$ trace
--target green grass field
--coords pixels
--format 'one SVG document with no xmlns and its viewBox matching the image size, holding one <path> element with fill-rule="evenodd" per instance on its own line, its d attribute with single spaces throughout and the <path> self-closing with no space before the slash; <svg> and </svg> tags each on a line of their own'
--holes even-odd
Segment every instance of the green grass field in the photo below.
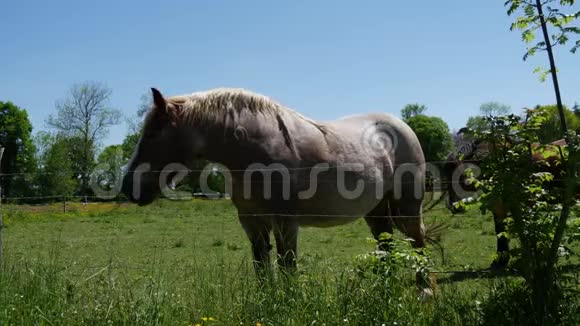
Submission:
<svg viewBox="0 0 580 326">
<path fill-rule="evenodd" d="M 147 207 L 123 204 L 71 204 L 63 214 L 62 204 L 42 207 L 24 206 L 3 206 L 5 224 L 4 237 L 5 262 L 0 280 L 0 324 L 134 324 L 193 325 L 197 324 L 240 325 L 397 324 L 475 324 L 483 322 L 478 306 L 498 284 L 514 281 L 514 277 L 500 277 L 487 273 L 461 273 L 488 268 L 495 250 L 495 238 L 491 217 L 482 215 L 474 208 L 464 215 L 452 217 L 446 209 L 438 207 L 426 214 L 425 223 L 444 223 L 448 226 L 442 237 L 443 254 L 433 247 L 431 251 L 440 294 L 428 302 L 420 301 L 416 294 L 413 271 L 400 270 L 387 278 L 362 272 L 357 267 L 357 256 L 374 251 L 368 228 L 362 219 L 352 224 L 327 229 L 301 228 L 299 239 L 299 274 L 297 278 L 283 280 L 280 276 L 273 286 L 258 289 L 251 264 L 249 243 L 237 220 L 234 208 L 228 200 L 207 201 L 196 200 L 185 202 L 158 201 Z"/>
</svg>

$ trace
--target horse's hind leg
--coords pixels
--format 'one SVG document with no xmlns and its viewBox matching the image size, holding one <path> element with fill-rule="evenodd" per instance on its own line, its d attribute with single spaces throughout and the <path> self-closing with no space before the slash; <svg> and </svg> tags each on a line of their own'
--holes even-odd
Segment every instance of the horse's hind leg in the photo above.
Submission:
<svg viewBox="0 0 580 326">
<path fill-rule="evenodd" d="M 245 216 L 240 214 L 239 217 L 241 223 L 251 243 L 253 256 L 254 265 L 258 279 L 261 283 L 271 272 L 270 259 L 270 251 L 272 247 L 270 244 L 270 232 L 272 228 L 271 220 L 268 218 L 252 216 Z"/>
<path fill-rule="evenodd" d="M 509 239 L 502 233 L 506 231 L 505 219 L 506 213 L 505 209 L 500 201 L 495 206 L 493 212 L 493 216 L 494 220 L 495 230 L 497 241 L 497 255 L 492 263 L 492 268 L 500 269 L 504 269 L 508 264 L 510 259 L 509 248 Z"/>
<path fill-rule="evenodd" d="M 383 238 L 380 236 L 384 233 L 393 234 L 393 224 L 392 220 L 388 211 L 389 209 L 388 199 L 385 198 L 370 212 L 365 216 L 365 220 L 369 227 L 373 236 L 378 242 L 378 246 L 379 250 L 385 251 L 389 251 L 390 247 L 391 240 Z"/>
<path fill-rule="evenodd" d="M 400 201 L 392 201 L 392 215 L 394 222 L 398 229 L 413 240 L 411 244 L 414 248 L 420 249 L 426 247 L 426 238 L 425 227 L 422 218 L 422 210 L 421 201 L 412 200 L 408 201 Z"/>
</svg>

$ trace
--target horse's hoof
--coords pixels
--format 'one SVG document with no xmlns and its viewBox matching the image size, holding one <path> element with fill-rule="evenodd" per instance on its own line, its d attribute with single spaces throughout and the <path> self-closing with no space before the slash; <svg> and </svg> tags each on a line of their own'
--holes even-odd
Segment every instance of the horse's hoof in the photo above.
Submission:
<svg viewBox="0 0 580 326">
<path fill-rule="evenodd" d="M 507 268 L 509 261 L 509 257 L 505 258 L 499 257 L 492 261 L 490 268 L 493 270 L 503 271 L 503 270 L 507 269 Z"/>
</svg>

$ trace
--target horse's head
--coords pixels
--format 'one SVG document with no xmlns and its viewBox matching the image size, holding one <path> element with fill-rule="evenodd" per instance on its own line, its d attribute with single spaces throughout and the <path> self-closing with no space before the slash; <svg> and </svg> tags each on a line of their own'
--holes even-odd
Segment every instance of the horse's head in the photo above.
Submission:
<svg viewBox="0 0 580 326">
<path fill-rule="evenodd" d="M 196 146 L 194 146 L 195 137 L 184 127 L 181 119 L 182 107 L 183 102 L 172 99 L 165 99 L 159 91 L 153 88 L 153 105 L 146 117 L 139 142 L 133 155 L 127 167 L 127 171 L 123 178 L 122 192 L 127 196 L 130 201 L 143 205 L 149 204 L 160 194 L 161 190 L 168 182 L 170 175 L 161 178 L 161 172 L 171 164 L 179 164 L 185 168 L 189 166 L 196 153 Z"/>
</svg>

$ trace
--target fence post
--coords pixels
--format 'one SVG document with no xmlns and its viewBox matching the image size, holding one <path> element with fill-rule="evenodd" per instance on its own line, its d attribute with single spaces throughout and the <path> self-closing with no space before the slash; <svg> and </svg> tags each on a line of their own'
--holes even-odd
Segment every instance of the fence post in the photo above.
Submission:
<svg viewBox="0 0 580 326">
<path fill-rule="evenodd" d="M 0 182 L 0 272 L 2 271 L 3 261 L 3 226 L 2 207 L 2 186 Z M 0 145 L 0 181 L 1 179 L 2 174 L 1 167 L 2 157 L 4 152 L 4 148 Z"/>
</svg>

